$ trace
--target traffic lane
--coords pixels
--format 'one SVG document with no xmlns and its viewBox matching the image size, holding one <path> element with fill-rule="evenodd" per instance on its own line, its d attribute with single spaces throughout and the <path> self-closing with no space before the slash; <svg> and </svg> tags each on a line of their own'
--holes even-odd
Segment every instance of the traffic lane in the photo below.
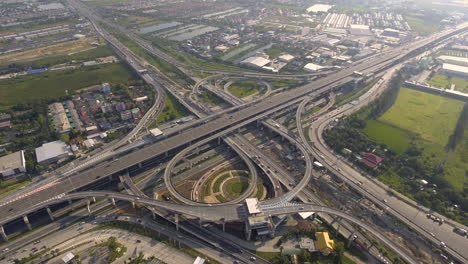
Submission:
<svg viewBox="0 0 468 264">
<path fill-rule="evenodd" d="M 347 163 L 338 159 L 325 147 L 320 144 L 316 144 L 315 147 L 319 149 L 323 156 L 324 154 L 328 160 L 335 160 L 335 166 L 341 168 L 342 173 L 350 177 L 356 182 L 363 182 L 362 187 L 369 193 L 381 201 L 387 200 L 387 207 L 391 208 L 405 217 L 407 221 L 410 221 L 421 228 L 433 239 L 437 241 L 436 244 L 443 242 L 450 248 L 462 256 L 466 259 L 468 254 L 466 250 L 468 242 L 466 239 L 453 232 L 453 226 L 446 224 L 436 227 L 434 221 L 427 218 L 425 212 L 417 209 L 403 201 L 391 195 L 386 189 L 365 177 L 351 167 L 347 165 Z M 324 122 L 319 125 L 318 135 L 322 135 L 325 127 L 330 122 Z M 323 142 L 323 138 L 317 141 L 319 142 Z M 335 117 L 342 117 L 340 115 Z"/>
</svg>

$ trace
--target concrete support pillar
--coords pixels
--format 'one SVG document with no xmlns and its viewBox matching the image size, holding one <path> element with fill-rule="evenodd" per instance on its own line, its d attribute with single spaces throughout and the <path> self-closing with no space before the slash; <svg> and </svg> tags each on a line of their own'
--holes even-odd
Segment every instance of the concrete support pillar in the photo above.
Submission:
<svg viewBox="0 0 468 264">
<path fill-rule="evenodd" d="M 0 233 L 2 237 L 2 238 L 4 241 L 8 241 L 8 238 L 4 230 L 3 226 L 0 226 Z"/>
<path fill-rule="evenodd" d="M 246 240 L 249 241 L 251 240 L 251 236 L 252 230 L 251 230 L 249 225 L 247 221 L 246 220 L 245 224 Z"/>
<path fill-rule="evenodd" d="M 70 206 L 72 212 L 74 210 L 72 200 L 70 199 L 69 198 L 68 202 Z"/>
<path fill-rule="evenodd" d="M 347 246 L 348 248 L 353 240 L 353 236 L 354 236 L 356 231 L 354 230 L 348 238 Z"/>
<path fill-rule="evenodd" d="M 111 204 L 115 207 L 117 207 L 116 204 L 115 199 L 114 198 L 110 198 L 109 200 Z"/>
<path fill-rule="evenodd" d="M 91 215 L 91 211 L 90 206 L 91 202 L 88 198 L 87 203 L 87 210 L 89 215 Z"/>
<path fill-rule="evenodd" d="M 46 209 L 50 219 L 52 220 L 50 221 L 54 221 L 54 218 L 51 210 L 50 207 L 47 207 Z"/>
<path fill-rule="evenodd" d="M 125 181 L 123 176 L 119 176 L 119 179 L 120 183 L 124 183 Z"/>
<path fill-rule="evenodd" d="M 144 167 L 143 166 L 141 162 L 139 163 L 138 164 L 139 169 L 140 168 Z"/>
<path fill-rule="evenodd" d="M 30 231 L 32 230 L 32 227 L 26 214 L 24 217 L 23 215 L 23 219 L 25 223 Z"/>
<path fill-rule="evenodd" d="M 221 137 L 218 137 L 217 140 L 219 146 L 221 143 Z"/>
<path fill-rule="evenodd" d="M 225 226 L 226 224 L 223 220 L 222 225 L 222 231 L 225 232 Z"/>
<path fill-rule="evenodd" d="M 108 178 L 109 181 L 112 181 L 112 175 L 109 175 Z"/>
<path fill-rule="evenodd" d="M 257 120 L 256 122 L 256 126 L 259 127 L 261 123 L 260 120 Z"/>
<path fill-rule="evenodd" d="M 150 209 L 152 214 L 152 219 L 155 220 L 156 220 L 156 215 L 154 211 L 156 209 L 152 208 Z"/>
<path fill-rule="evenodd" d="M 136 206 L 135 202 L 133 200 L 132 202 L 132 207 L 135 208 Z"/>
<path fill-rule="evenodd" d="M 165 155 L 167 158 L 169 154 L 168 155 L 168 151 L 167 152 L 166 150 Z"/>
<path fill-rule="evenodd" d="M 96 198 L 94 197 L 92 197 L 92 202 L 95 203 L 96 203 Z"/>
<path fill-rule="evenodd" d="M 176 212 L 175 217 L 175 221 L 174 219 L 176 226 L 176 231 L 179 231 L 179 216 Z"/>
<path fill-rule="evenodd" d="M 199 221 L 199 226 L 202 227 L 202 218 L 200 216 Z"/>
</svg>

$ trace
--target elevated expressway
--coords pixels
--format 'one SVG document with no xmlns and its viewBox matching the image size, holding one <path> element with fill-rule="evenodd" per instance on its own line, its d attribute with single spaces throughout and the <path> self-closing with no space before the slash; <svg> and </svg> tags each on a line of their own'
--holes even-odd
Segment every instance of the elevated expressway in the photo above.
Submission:
<svg viewBox="0 0 468 264">
<path fill-rule="evenodd" d="M 217 221 L 236 221 L 245 219 L 247 215 L 247 210 L 245 204 L 233 204 L 213 205 L 208 207 L 204 207 L 180 204 L 169 202 L 155 200 L 148 198 L 139 196 L 120 193 L 100 191 L 91 191 L 87 192 L 81 192 L 69 194 L 53 198 L 36 205 L 34 208 L 30 208 L 30 213 L 41 208 L 48 207 L 56 203 L 62 202 L 75 199 L 88 199 L 97 197 L 101 197 L 113 200 L 127 201 L 133 203 L 138 203 L 150 208 L 158 208 L 176 212 L 187 215 L 193 216 L 204 220 L 216 222 Z M 363 228 L 375 235 L 387 247 L 399 255 L 404 260 L 409 263 L 419 263 L 402 249 L 386 238 L 386 236 L 368 224 L 356 218 L 341 211 L 331 208 L 309 204 L 292 204 L 288 203 L 283 205 L 261 210 L 268 215 L 275 215 L 290 214 L 305 211 L 311 211 L 338 216 Z"/>
<path fill-rule="evenodd" d="M 364 64 L 360 64 L 312 83 L 257 102 L 256 104 L 246 104 L 231 112 L 227 111 L 227 114 L 205 119 L 203 123 L 160 141 L 132 152 L 120 158 L 119 162 L 105 162 L 98 164 L 93 168 L 60 180 L 55 186 L 0 206 L 0 210 L 5 213 L 0 216 L 0 224 L 4 224 L 25 214 L 43 207 L 47 202 L 57 197 L 65 196 L 65 194 L 80 187 L 90 184 L 102 177 L 109 177 L 125 170 L 130 167 L 135 166 L 153 157 L 166 154 L 173 150 L 184 146 L 188 143 L 196 141 L 216 133 L 221 136 L 255 120 L 265 117 L 279 110 L 300 102 L 305 95 L 315 97 L 334 89 L 339 84 L 349 81 L 354 71 L 367 72 L 378 72 L 400 62 L 414 51 L 418 52 L 423 48 L 435 42 L 439 41 L 465 29 L 466 25 L 461 28 L 415 42 L 411 47 L 401 47 L 396 49 L 383 58 L 379 57 Z M 238 207 L 227 207 L 233 205 L 225 205 L 228 210 L 236 212 Z M 206 214 L 203 218 L 210 218 Z"/>
<path fill-rule="evenodd" d="M 97 164 L 95 168 L 62 179 L 59 184 L 47 189 L 0 206 L 1 212 L 7 212 L 0 217 L 0 223 L 4 224 L 10 220 L 22 216 L 15 213 L 16 208 L 32 206 L 49 198 L 89 184 L 101 177 L 106 177 L 119 172 L 153 157 L 161 155 L 190 143 L 218 132 L 225 134 L 233 130 L 236 124 L 245 124 L 264 117 L 279 110 L 300 102 L 305 95 L 315 97 L 326 93 L 342 83 L 349 81 L 354 71 L 367 72 L 378 72 L 400 62 L 411 53 L 416 52 L 429 45 L 453 35 L 465 29 L 466 24 L 462 28 L 415 42 L 411 49 L 404 47 L 397 48 L 387 57 L 374 60 L 350 68 L 318 80 L 310 84 L 287 91 L 279 95 L 275 95 L 251 104 L 245 104 L 223 115 L 207 118 L 197 126 L 193 127 L 153 144 L 134 151 L 120 158 L 119 162 L 115 162 L 112 166 L 107 162 Z"/>
</svg>

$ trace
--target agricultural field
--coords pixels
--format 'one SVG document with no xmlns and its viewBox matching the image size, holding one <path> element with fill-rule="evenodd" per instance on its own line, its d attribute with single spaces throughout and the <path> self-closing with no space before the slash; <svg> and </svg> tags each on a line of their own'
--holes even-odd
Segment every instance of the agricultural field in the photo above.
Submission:
<svg viewBox="0 0 468 264">
<path fill-rule="evenodd" d="M 398 154 L 402 155 L 412 146 L 416 146 L 422 150 L 417 162 L 422 166 L 428 168 L 434 168 L 442 164 L 444 167 L 444 176 L 447 180 L 456 190 L 461 191 L 466 181 L 465 173 L 468 169 L 467 156 L 468 146 L 467 141 L 468 137 L 465 131 L 465 140 L 457 146 L 455 152 L 447 152 L 445 148 L 450 138 L 454 131 L 464 104 L 460 101 L 405 88 L 401 88 L 396 101 L 392 107 L 384 114 L 376 120 L 368 120 L 365 127 L 362 131 L 371 139 L 376 142 L 383 143 Z M 401 178 L 390 170 L 380 176 L 382 181 L 395 187 L 399 186 Z M 405 189 L 403 185 L 396 189 Z"/>
<path fill-rule="evenodd" d="M 442 146 L 446 145 L 450 136 L 453 132 L 463 106 L 463 102 L 456 100 L 447 98 L 405 88 L 401 88 L 396 102 L 384 115 L 379 118 L 379 121 L 398 127 L 404 130 L 410 131 L 416 134 L 421 138 L 425 140 Z"/>
<path fill-rule="evenodd" d="M 411 133 L 397 127 L 386 124 L 377 120 L 372 120 L 367 122 L 366 126 L 363 131 L 368 137 L 377 142 L 385 144 L 391 148 L 394 152 L 401 154 L 405 152 L 410 145 L 411 141 L 410 137 Z"/>
<path fill-rule="evenodd" d="M 439 24 L 439 20 L 437 20 L 422 14 L 413 14 L 405 16 L 405 18 L 408 23 L 413 31 L 420 33 L 422 35 L 429 35 L 438 31 L 442 28 Z"/>
<path fill-rule="evenodd" d="M 468 93 L 468 80 L 466 80 L 459 78 L 445 76 L 445 75 L 436 74 L 429 80 L 428 84 L 435 87 L 439 87 L 443 88 L 450 89 L 452 84 L 456 85 L 455 86 L 455 90 L 458 91 Z"/>
<path fill-rule="evenodd" d="M 123 83 L 131 79 L 137 78 L 131 70 L 120 64 L 109 64 L 96 67 L 85 67 L 76 69 L 42 73 L 23 76 L 6 80 L 0 82 L 0 106 L 10 106 L 19 103 L 26 103 L 38 100 L 45 100 L 59 97 L 67 95 L 67 91 L 70 96 L 74 91 L 104 82 L 115 83 Z"/>
<path fill-rule="evenodd" d="M 5 65 L 13 63 L 17 63 L 27 61 L 31 61 L 50 56 L 70 55 L 87 50 L 95 48 L 90 43 L 96 42 L 96 38 L 89 37 L 77 40 L 64 42 L 35 49 L 25 51 L 6 54 L 0 56 L 0 65 Z"/>
</svg>

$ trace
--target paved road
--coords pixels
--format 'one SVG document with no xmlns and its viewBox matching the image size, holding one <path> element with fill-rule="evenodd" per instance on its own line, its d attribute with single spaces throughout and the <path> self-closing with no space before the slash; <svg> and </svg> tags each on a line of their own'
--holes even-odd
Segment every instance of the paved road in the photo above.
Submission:
<svg viewBox="0 0 468 264">
<path fill-rule="evenodd" d="M 367 104 L 378 96 L 382 92 L 380 88 L 386 86 L 378 82 L 378 86 L 370 90 L 357 101 L 338 108 L 312 123 L 310 130 L 310 137 L 314 144 L 313 152 L 317 159 L 332 172 L 341 178 L 349 185 L 358 191 L 366 197 L 400 219 L 427 239 L 437 245 L 442 241 L 448 245 L 447 251 L 457 258 L 462 262 L 468 262 L 468 241 L 464 238 L 452 232 L 453 226 L 446 224 L 440 226 L 425 216 L 428 209 L 408 204 L 408 203 L 389 194 L 389 188 L 367 177 L 337 157 L 326 145 L 323 138 L 323 133 L 331 122 L 336 119 L 351 114 Z M 388 73 L 380 82 L 388 82 L 392 73 Z"/>
</svg>

